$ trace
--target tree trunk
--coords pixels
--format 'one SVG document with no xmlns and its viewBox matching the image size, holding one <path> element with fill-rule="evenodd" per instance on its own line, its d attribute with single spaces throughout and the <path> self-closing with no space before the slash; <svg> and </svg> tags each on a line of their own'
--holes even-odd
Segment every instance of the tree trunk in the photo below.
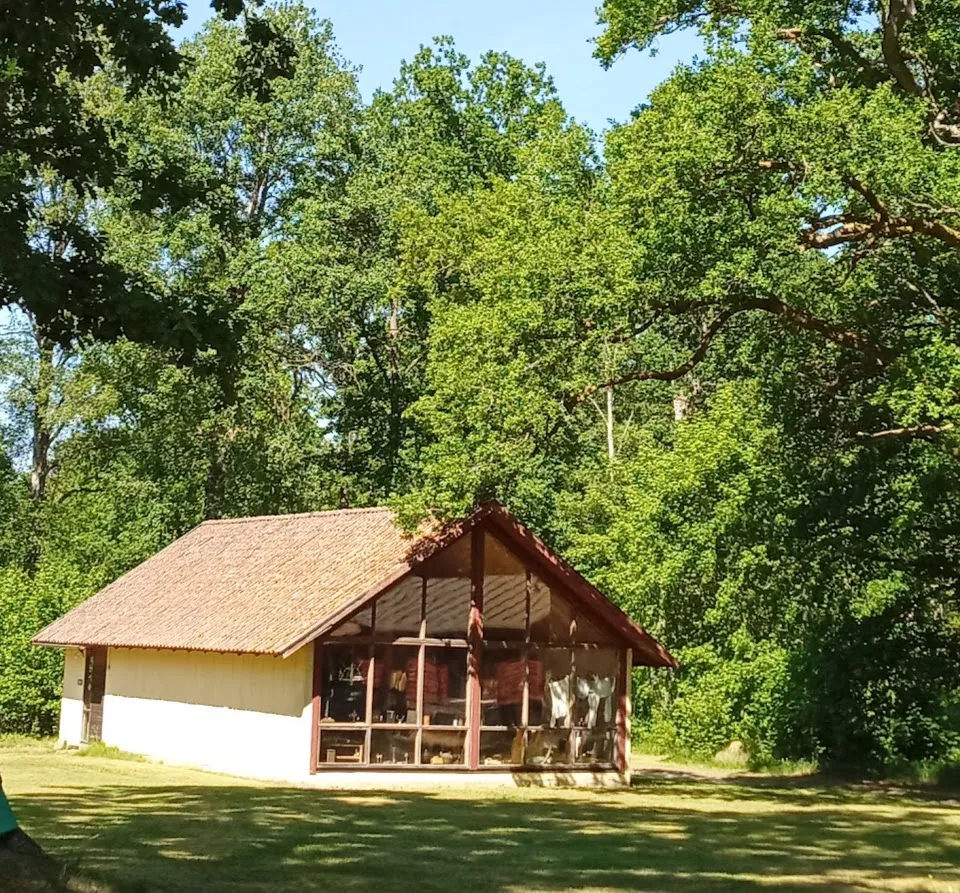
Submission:
<svg viewBox="0 0 960 893">
<path fill-rule="evenodd" d="M 51 451 L 53 443 L 52 422 L 52 414 L 54 399 L 54 343 L 35 327 L 35 334 L 38 352 L 38 363 L 35 387 L 32 427 L 32 448 L 30 478 L 30 491 L 33 499 L 38 503 L 44 498 L 51 467 Z"/>
<path fill-rule="evenodd" d="M 606 428 L 607 440 L 608 460 L 612 463 L 615 457 L 614 426 L 614 389 L 612 385 L 606 386 Z"/>
</svg>

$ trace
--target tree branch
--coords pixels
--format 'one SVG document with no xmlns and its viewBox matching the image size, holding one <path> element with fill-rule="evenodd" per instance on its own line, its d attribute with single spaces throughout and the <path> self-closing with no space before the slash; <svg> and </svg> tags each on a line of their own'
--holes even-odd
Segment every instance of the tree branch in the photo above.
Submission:
<svg viewBox="0 0 960 893">
<path fill-rule="evenodd" d="M 852 189 L 860 194 L 875 212 L 880 219 L 889 219 L 890 215 L 886 206 L 881 202 L 873 191 L 864 183 L 853 175 L 847 174 L 842 179 L 845 185 Z"/>
<path fill-rule="evenodd" d="M 758 310 L 783 318 L 786 322 L 800 329 L 817 333 L 838 346 L 858 352 L 870 361 L 864 366 L 875 374 L 888 366 L 894 359 L 893 352 L 859 332 L 841 327 L 804 310 L 774 298 L 752 298 L 722 310 L 705 331 L 696 349 L 684 363 L 668 369 L 656 370 L 637 370 L 591 385 L 574 398 L 573 405 L 581 404 L 602 388 L 617 387 L 626 383 L 651 380 L 668 382 L 677 380 L 690 372 L 703 361 L 714 339 L 733 316 L 743 312 Z M 679 313 L 703 306 L 703 302 L 675 302 L 672 309 Z"/>
<path fill-rule="evenodd" d="M 818 333 L 830 341 L 842 347 L 854 350 L 870 358 L 875 366 L 882 368 L 890 364 L 894 357 L 889 349 L 858 332 L 838 326 L 801 308 L 790 305 L 775 298 L 756 298 L 746 303 L 742 309 L 756 309 L 780 316 L 790 323 L 801 329 Z"/>
<path fill-rule="evenodd" d="M 855 218 L 835 229 L 825 233 L 818 230 L 817 226 L 833 225 L 830 218 L 820 221 L 816 221 L 811 229 L 801 234 L 800 243 L 805 248 L 832 248 L 838 245 L 846 245 L 852 242 L 861 242 L 868 238 L 881 239 L 894 239 L 922 235 L 936 239 L 953 248 L 960 248 L 960 231 L 937 220 L 930 220 L 920 217 L 879 217 L 874 220 Z"/>
<path fill-rule="evenodd" d="M 923 95 L 924 91 L 908 65 L 900 39 L 903 26 L 916 16 L 916 0 L 889 0 L 886 9 L 881 3 L 881 50 L 885 63 L 899 86 L 906 92 L 916 95 Z"/>
<path fill-rule="evenodd" d="M 852 42 L 841 33 L 833 29 L 819 27 L 807 29 L 799 27 L 781 28 L 776 34 L 780 39 L 804 49 L 803 45 L 810 38 L 821 38 L 827 42 L 833 50 L 837 58 L 843 58 L 853 65 L 859 74 L 867 74 L 873 82 L 884 79 L 882 68 L 877 61 L 863 56 Z"/>
<path fill-rule="evenodd" d="M 887 429 L 875 432 L 858 431 L 856 435 L 858 439 L 869 441 L 887 439 L 905 439 L 920 438 L 934 440 L 944 433 L 955 429 L 956 425 L 952 422 L 939 425 L 927 424 Z"/>
<path fill-rule="evenodd" d="M 638 370 L 588 387 L 574 400 L 575 404 L 579 404 L 590 398 L 593 394 L 602 388 L 609 387 L 613 388 L 630 382 L 654 380 L 663 381 L 675 381 L 692 370 L 704 359 L 712 341 L 731 317 L 746 308 L 728 308 L 720 313 L 708 327 L 696 349 L 687 361 L 671 369 L 663 370 Z"/>
</svg>

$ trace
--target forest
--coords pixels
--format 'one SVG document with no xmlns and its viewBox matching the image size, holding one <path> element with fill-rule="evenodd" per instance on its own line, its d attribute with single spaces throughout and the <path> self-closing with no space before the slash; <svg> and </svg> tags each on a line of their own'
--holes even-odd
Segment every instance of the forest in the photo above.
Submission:
<svg viewBox="0 0 960 893">
<path fill-rule="evenodd" d="M 185 15 L 176 0 L 75 0 L 68 4 L 24 4 L 0 24 L 0 734 L 55 734 L 63 657 L 28 643 L 34 632 L 204 519 L 388 504 L 411 526 L 430 513 L 449 518 L 497 497 L 669 648 L 682 665 L 675 673 L 634 673 L 636 725 L 642 748 L 703 758 L 740 739 L 756 764 L 791 759 L 868 772 L 960 758 L 960 324 L 960 2 L 956 0 L 604 0 L 594 55 L 604 67 L 683 28 L 699 31 L 705 51 L 677 68 L 626 121 L 597 135 L 569 117 L 546 68 L 494 51 L 470 60 L 443 36 L 400 65 L 393 86 L 364 101 L 331 24 L 303 5 L 216 0 L 210 22 L 179 46 L 169 32 Z"/>
</svg>

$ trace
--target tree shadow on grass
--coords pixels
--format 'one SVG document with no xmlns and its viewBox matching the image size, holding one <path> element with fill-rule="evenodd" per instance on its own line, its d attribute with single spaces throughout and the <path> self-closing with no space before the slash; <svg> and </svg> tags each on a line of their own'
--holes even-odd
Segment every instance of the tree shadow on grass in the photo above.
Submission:
<svg viewBox="0 0 960 893">
<path fill-rule="evenodd" d="M 766 800 L 773 794 L 779 802 L 805 806 L 811 802 L 846 804 L 900 804 L 907 800 L 951 807 L 960 807 L 960 790 L 944 787 L 883 781 L 844 781 L 828 775 L 816 774 L 792 776 L 730 775 L 714 778 L 675 770 L 646 770 L 634 774 L 632 788 L 648 792 L 657 789 L 682 795 L 685 789 L 699 794 L 706 790 L 712 797 L 735 800 Z"/>
<path fill-rule="evenodd" d="M 60 788 L 57 793 L 25 796 L 16 803 L 22 822 L 48 849 L 119 891 L 204 891 L 303 890 L 449 891 L 461 885 L 471 893 L 578 890 L 712 892 L 771 888 L 786 893 L 891 889 L 923 890 L 928 877 L 945 884 L 960 884 L 960 843 L 942 811 L 918 804 L 901 813 L 810 798 L 797 802 L 795 790 L 763 789 L 761 802 L 731 805 L 719 785 L 657 779 L 625 793 L 548 793 L 446 797 L 404 792 L 354 793 L 238 786 L 123 786 Z"/>
</svg>

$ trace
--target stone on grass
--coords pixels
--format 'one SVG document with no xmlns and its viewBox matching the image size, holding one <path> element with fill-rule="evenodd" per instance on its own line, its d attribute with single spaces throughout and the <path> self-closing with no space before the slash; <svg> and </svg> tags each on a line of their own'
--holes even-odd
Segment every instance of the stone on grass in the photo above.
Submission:
<svg viewBox="0 0 960 893">
<path fill-rule="evenodd" d="M 723 749 L 718 752 L 714 758 L 715 762 L 726 765 L 740 767 L 744 767 L 748 764 L 749 758 L 746 748 L 742 741 L 737 740 L 733 740 Z"/>
</svg>

